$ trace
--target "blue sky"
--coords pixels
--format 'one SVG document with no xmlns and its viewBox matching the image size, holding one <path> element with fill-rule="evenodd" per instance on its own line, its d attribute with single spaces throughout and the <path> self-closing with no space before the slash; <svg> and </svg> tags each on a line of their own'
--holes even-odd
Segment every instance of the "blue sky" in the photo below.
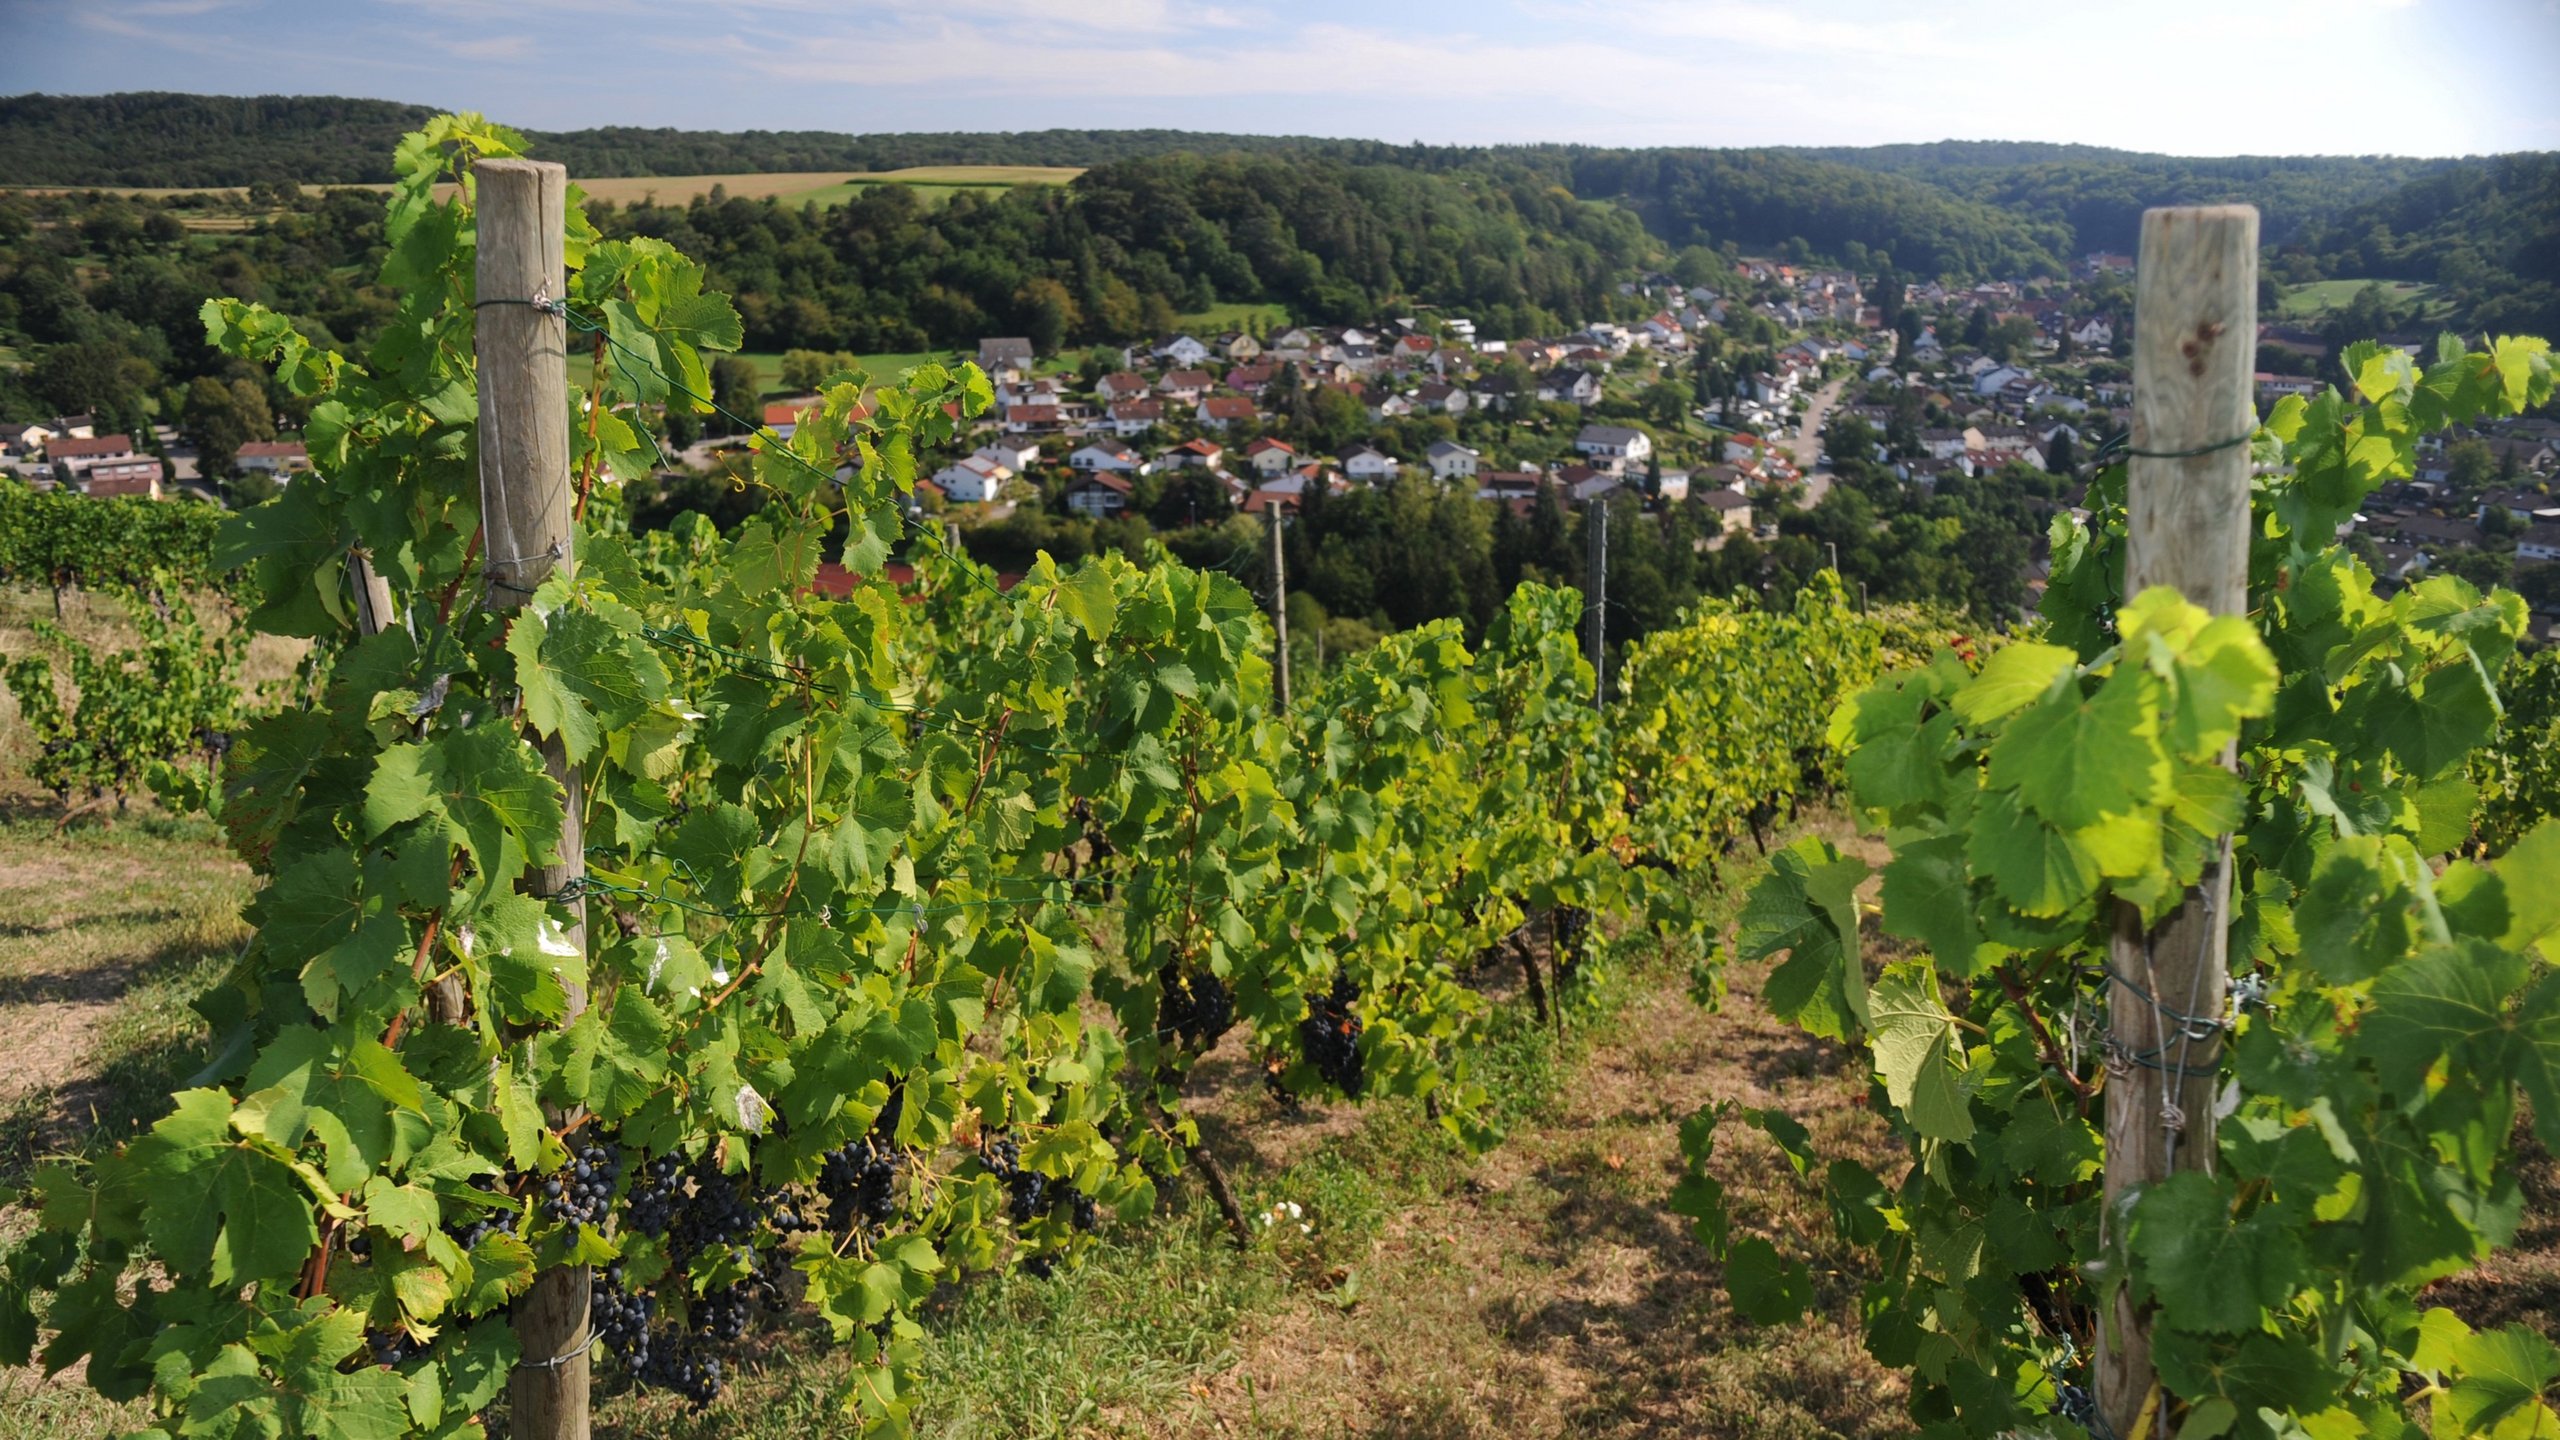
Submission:
<svg viewBox="0 0 2560 1440">
<path fill-rule="evenodd" d="M 1856 144 L 1953 138 L 2054 139 L 2184 153 L 2459 153 L 2560 147 L 2560 0 L 1408 0 L 1305 0 L 1282 6 L 1160 0 L 0 0 L 0 93 L 157 89 L 362 95 L 473 109 L 536 129 L 619 123 L 718 129 L 961 130 L 1146 126 L 1452 142 L 1572 141 L 1618 145 Z"/>
</svg>

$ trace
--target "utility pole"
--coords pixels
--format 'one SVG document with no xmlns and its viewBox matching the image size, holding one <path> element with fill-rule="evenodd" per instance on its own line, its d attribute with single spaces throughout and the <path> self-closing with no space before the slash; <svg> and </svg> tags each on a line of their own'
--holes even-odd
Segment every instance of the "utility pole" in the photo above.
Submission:
<svg viewBox="0 0 2560 1440">
<path fill-rule="evenodd" d="M 484 608 L 502 613 L 520 608 L 551 573 L 573 565 L 573 498 L 570 484 L 565 312 L 555 307 L 564 297 L 565 168 L 557 163 L 485 158 L 472 166 L 476 184 L 478 427 Z M 518 1440 L 588 1440 L 590 1432 L 590 1269 L 584 1266 L 556 1266 L 539 1272 L 512 1314 L 521 1355 L 510 1379 L 511 1433 Z M 546 769 L 563 788 L 564 813 L 555 862 L 531 869 L 524 884 L 528 893 L 549 900 L 584 875 L 579 773 L 556 738 L 540 745 Z M 584 952 L 583 903 L 577 903 L 565 925 L 568 940 Z M 587 1003 L 583 986 L 572 985 L 562 1025 L 576 1019 Z M 574 1112 L 545 1116 L 555 1129 L 575 1122 Z"/>
<path fill-rule="evenodd" d="M 1603 708 L 1606 690 L 1605 669 L 1605 620 L 1607 547 L 1606 534 L 1609 509 L 1604 496 L 1595 495 L 1588 503 L 1586 515 L 1586 576 L 1589 592 L 1587 603 L 1588 653 L 1594 672 L 1594 711 Z"/>
<path fill-rule="evenodd" d="M 1266 503 L 1272 584 L 1271 611 L 1275 632 L 1275 681 L 1278 704 L 1285 711 L 1292 703 L 1286 607 L 1286 587 L 1281 502 L 1274 498 Z"/>
<path fill-rule="evenodd" d="M 2167 584 L 2216 616 L 2245 613 L 2251 512 L 2249 451 L 2243 441 L 2256 427 L 2253 392 L 2259 215 L 2248 205 L 2148 209 L 2142 219 L 2135 314 L 2133 447 L 2129 464 L 2125 595 Z M 2187 1022 L 2166 1015 L 2219 1017 L 2226 1003 L 2230 881 L 2229 836 L 2177 910 L 2146 931 L 2136 908 L 2120 901 L 2110 951 L 2109 1021 L 2103 1227 L 2120 1243 L 2127 1210 L 2143 1188 L 2182 1170 L 2211 1171 L 2216 1155 L 2215 1099 L 2224 1051 L 2220 1032 L 2199 1038 Z M 2095 1375 L 2097 1404 L 2106 1427 L 2124 1440 L 2167 1437 L 2172 1427 L 2153 1364 L 2150 1314 L 2120 1288 L 2100 1325 Z"/>
</svg>

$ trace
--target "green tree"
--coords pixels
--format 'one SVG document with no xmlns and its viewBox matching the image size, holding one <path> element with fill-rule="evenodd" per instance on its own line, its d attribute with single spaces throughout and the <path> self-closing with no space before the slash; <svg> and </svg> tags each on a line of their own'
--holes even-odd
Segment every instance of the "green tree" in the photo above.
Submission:
<svg viewBox="0 0 2560 1440">
<path fill-rule="evenodd" d="M 751 425 L 761 420 L 762 389 L 760 374 L 754 363 L 736 355 L 718 355 L 711 364 L 712 399 L 717 406 Z M 705 420 L 706 431 L 712 433 L 735 433 L 735 426 L 715 414 Z"/>
<path fill-rule="evenodd" d="M 209 479 L 220 479 L 231 472 L 239 447 L 251 442 L 274 438 L 273 418 L 262 387 L 246 377 L 226 383 L 212 376 L 198 376 L 187 386 L 182 422 L 198 449 L 200 470 Z"/>
</svg>

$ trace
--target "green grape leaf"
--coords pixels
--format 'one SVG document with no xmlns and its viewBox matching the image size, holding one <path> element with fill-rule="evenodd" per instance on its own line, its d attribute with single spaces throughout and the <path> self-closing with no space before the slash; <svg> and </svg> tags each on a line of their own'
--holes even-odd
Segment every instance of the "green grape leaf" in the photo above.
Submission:
<svg viewBox="0 0 2560 1440">
<path fill-rule="evenodd" d="M 2158 683 L 2138 668 L 2122 665 L 2088 698 L 2066 689 L 2037 702 L 2017 715 L 1990 748 L 1988 777 L 1992 785 L 2014 791 L 2028 808 L 2061 828 L 2074 830 L 2163 801 L 2169 786 L 2169 766 L 2158 742 L 2158 718 L 2146 697 L 2146 687 Z"/>
<path fill-rule="evenodd" d="M 1055 590 L 1060 608 L 1083 628 L 1091 640 L 1099 644 L 1111 633 L 1118 605 L 1110 573 L 1101 567 L 1088 564 L 1058 582 Z"/>
<path fill-rule="evenodd" d="M 143 1203 L 145 1224 L 153 1243 L 180 1272 L 207 1273 L 215 1285 L 240 1285 L 294 1276 L 319 1238 L 311 1192 L 285 1162 L 232 1134 L 233 1102 L 222 1091 L 199 1089 L 179 1094 L 172 1112 L 131 1145 L 118 1168 L 122 1186 Z M 149 1203 L 172 1194 L 204 1197 L 193 1204 Z"/>
<path fill-rule="evenodd" d="M 2235 1224 L 2231 1196 L 2214 1177 L 2187 1170 L 2146 1186 L 2135 1204 L 2128 1242 L 2142 1283 L 2161 1303 L 2160 1324 L 2201 1333 L 2237 1334 L 2259 1327 L 2264 1310 L 2282 1305 L 2308 1261 L 2299 1233 L 2278 1211 L 2262 1210 Z"/>
<path fill-rule="evenodd" d="M 2100 881 L 2096 862 L 2068 837 L 2024 807 L 2012 791 L 1987 791 L 1975 812 L 1967 856 L 1975 872 L 1988 875 L 1999 893 L 2023 916 L 2042 918 L 2061 916 L 2086 901 Z"/>
<path fill-rule="evenodd" d="M 2428 674 L 2421 694 L 2404 685 L 2387 688 L 2375 700 L 2372 709 L 2373 737 L 2414 776 L 2429 780 L 2462 763 L 2466 756 L 2490 737 L 2497 724 L 2497 701 L 2476 666 L 2467 657 Z"/>
<path fill-rule="evenodd" d="M 1856 953 L 1857 921 L 1854 892 L 1869 872 L 1865 861 L 1843 856 L 1830 843 L 1809 836 L 1772 855 L 1770 872 L 1757 883 L 1740 916 L 1735 950 L 1744 959 L 1760 959 L 1784 950 L 1792 952 L 1769 976 L 1764 993 L 1776 1014 L 1830 1038 L 1845 1038 L 1852 1026 L 1866 1023 L 1865 980 Z"/>
<path fill-rule="evenodd" d="M 2461 1337 L 2451 1345 L 2454 1375 L 2445 1403 L 2459 1435 L 2489 1435 L 2501 1440 L 2516 1440 L 2560 1434 L 2560 1418 L 2555 1418 L 2542 1399 L 2560 1379 L 2560 1351 L 2550 1340 L 2519 1324 Z"/>
<path fill-rule="evenodd" d="M 1874 983 L 1871 999 L 1871 1043 L 1877 1073 L 1884 1079 L 1890 1099 L 1922 1137 L 1964 1143 L 1975 1134 L 1968 1101 L 1971 1081 L 1954 1019 L 1940 997 L 1935 973 L 1925 962 L 1890 965 Z"/>
<path fill-rule="evenodd" d="M 1980 671 L 1955 694 L 1952 706 L 1968 725 L 1983 727 L 2017 712 L 2054 689 L 2056 681 L 2067 671 L 2077 668 L 2077 657 L 2067 648 L 2031 641 L 2021 641 L 2000 648 L 1985 659 Z"/>
<path fill-rule="evenodd" d="M 1769 1241 L 1753 1235 L 1734 1240 L 1726 1255 L 1726 1284 L 1736 1310 L 1757 1325 L 1768 1326 L 1790 1324 L 1800 1319 L 1812 1300 L 1809 1268 L 1803 1261 L 1784 1259 Z"/>
<path fill-rule="evenodd" d="M 583 763 L 600 748 L 607 733 L 627 729 L 666 698 L 669 681 L 663 665 L 644 640 L 595 614 L 574 608 L 544 609 L 565 599 L 566 580 L 547 581 L 535 604 L 517 612 L 506 640 L 524 696 L 526 716 L 539 734 L 558 736 L 571 763 Z"/>
<path fill-rule="evenodd" d="M 1894 845 L 1894 858 L 1884 864 L 1884 930 L 1907 940 L 1921 940 L 1952 976 L 1973 976 L 1999 951 L 1986 941 L 1974 913 L 1974 888 L 1964 862 L 1964 835 L 1950 833 Z"/>
</svg>

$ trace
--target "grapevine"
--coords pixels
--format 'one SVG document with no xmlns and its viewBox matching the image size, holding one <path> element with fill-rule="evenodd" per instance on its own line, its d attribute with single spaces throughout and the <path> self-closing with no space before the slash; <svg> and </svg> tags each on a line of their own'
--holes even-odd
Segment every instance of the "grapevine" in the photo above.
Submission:
<svg viewBox="0 0 2560 1440">
<path fill-rule="evenodd" d="M 2427 364 L 2368 343 L 2345 354 L 2349 391 L 2281 402 L 2257 436 L 2249 615 L 2211 618 L 2166 589 L 2123 596 L 2124 470 L 2100 476 L 2085 521 L 2060 518 L 2042 631 L 1973 658 L 1949 649 L 1856 695 L 1831 722 L 1852 799 L 1891 843 L 1880 894 L 1882 930 L 1917 954 L 1870 970 L 1858 917 L 1867 864 L 1811 839 L 1778 854 L 1741 918 L 1737 955 L 1776 958 L 1764 996 L 1806 1031 L 1865 1047 L 1882 1111 L 1916 1156 L 1898 1180 L 1840 1161 L 1822 1183 L 1842 1232 L 1873 1252 L 1866 1343 L 1881 1362 L 1910 1370 L 1913 1420 L 1940 1434 L 2097 1425 L 2085 1361 L 2118 1294 L 2150 1310 L 2159 1389 L 2145 1409 L 2175 1434 L 2269 1436 L 2550 1433 L 2560 1422 L 2540 1393 L 2560 1371 L 2560 1350 L 2522 1328 L 2477 1333 L 2420 1293 L 2511 1239 L 2518 1206 L 2511 1136 L 2527 1108 L 2544 1143 L 2560 1142 L 2560 991 L 2532 957 L 2560 955 L 2560 825 L 2524 793 L 2530 739 L 2490 761 L 2486 845 L 2472 844 L 2483 751 L 2500 731 L 2501 695 L 2532 696 L 2547 666 L 2511 663 L 2526 617 L 2520 598 L 2438 576 L 2386 599 L 2334 535 L 2365 493 L 2411 471 L 2421 435 L 2549 402 L 2553 379 L 2543 341 L 2502 338 L 2474 351 L 2447 337 Z M 2137 1189 L 2120 1216 L 2101 1215 L 2099 1095 L 2173 1063 L 2096 1044 L 2109 994 L 2156 1007 L 2182 1039 L 2176 1062 L 2219 1074 L 2221 1122 L 2215 1163 Z M 2183 901 L 2225 834 L 2231 833 L 2233 1012 L 2191 1016 L 2112 967 L 2116 926 L 2151 924 Z M 1724 1109 L 1707 1110 L 1682 1131 L 1692 1171 L 1677 1200 L 1726 1257 L 1735 1303 L 1763 1321 L 1795 1314 L 1810 1293 L 1805 1266 L 1756 1236 L 1730 1242 L 1721 1189 L 1705 1168 Z"/>
</svg>

